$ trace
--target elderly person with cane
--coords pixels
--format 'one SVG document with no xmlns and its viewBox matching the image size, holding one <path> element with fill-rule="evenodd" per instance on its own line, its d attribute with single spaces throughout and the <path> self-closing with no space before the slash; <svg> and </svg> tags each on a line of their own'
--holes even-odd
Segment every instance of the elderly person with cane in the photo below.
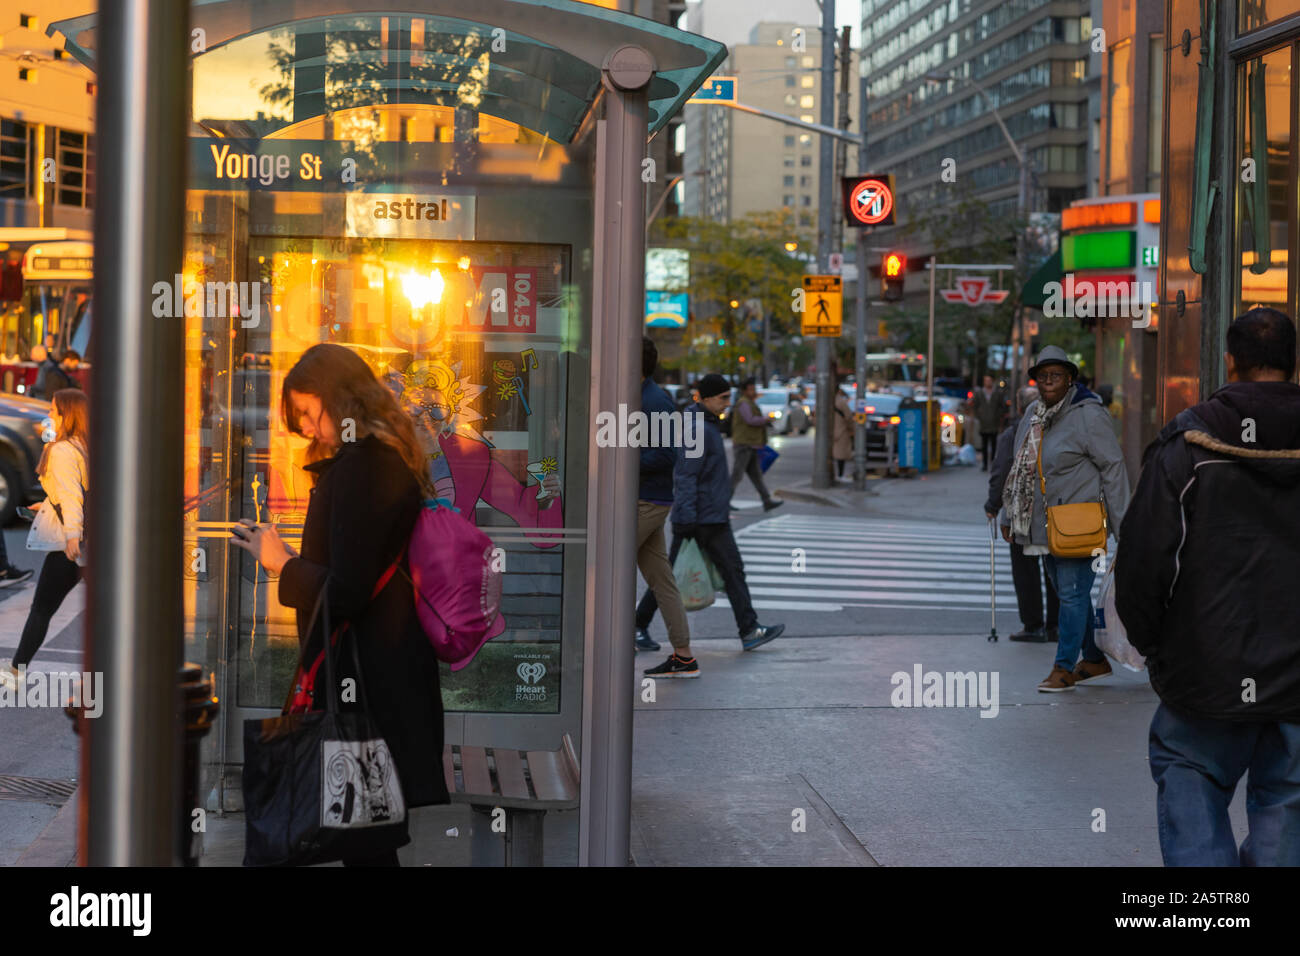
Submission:
<svg viewBox="0 0 1300 956">
<path fill-rule="evenodd" d="M 1122 456 L 1109 416 L 1099 397 L 1076 381 L 1079 371 L 1059 346 L 1044 347 L 1028 374 L 1037 381 L 1041 398 L 1030 407 L 1017 428 L 1014 456 L 1003 494 L 1005 537 L 1022 546 L 1025 556 L 1046 555 L 1046 571 L 1059 597 L 1058 647 L 1053 669 L 1037 689 L 1050 693 L 1073 690 L 1075 685 L 1111 674 L 1111 667 L 1094 642 L 1091 591 L 1099 557 L 1104 557 L 1108 533 L 1117 533 L 1129 501 L 1130 487 Z"/>
<path fill-rule="evenodd" d="M 1046 626 L 1044 628 L 1043 577 L 1040 571 L 1041 557 L 1027 555 L 1019 544 L 1009 540 L 1012 575 L 1022 627 L 1020 631 L 1010 635 L 1011 641 L 1043 643 L 1057 640 L 1058 600 L 1049 576 L 1046 582 Z M 1040 398 L 1038 388 L 1027 386 L 1017 393 L 1016 413 L 998 439 L 988 486 L 988 498 L 984 506 L 987 519 L 992 523 L 1002 510 L 1003 491 L 1012 460 L 1016 430 L 1024 412 Z M 1004 539 L 1009 539 L 1008 521 L 1001 522 Z"/>
</svg>

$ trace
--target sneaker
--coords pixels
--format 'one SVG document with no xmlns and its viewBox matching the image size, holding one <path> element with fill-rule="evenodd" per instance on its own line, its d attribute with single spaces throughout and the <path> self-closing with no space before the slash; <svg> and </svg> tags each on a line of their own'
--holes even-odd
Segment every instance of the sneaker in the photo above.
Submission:
<svg viewBox="0 0 1300 956">
<path fill-rule="evenodd" d="M 732 512 L 739 512 L 741 509 L 733 504 L 729 504 L 729 510 Z"/>
<path fill-rule="evenodd" d="M 784 505 L 786 501 L 782 500 L 769 500 L 763 504 L 764 512 L 773 510 Z"/>
<path fill-rule="evenodd" d="M 0 659 L 0 684 L 10 687 L 16 690 L 23 680 L 24 675 L 14 667 L 10 658 Z"/>
<path fill-rule="evenodd" d="M 779 637 L 785 629 L 785 625 L 780 624 L 776 625 L 756 627 L 754 631 L 742 637 L 743 651 L 751 651 Z"/>
<path fill-rule="evenodd" d="M 1112 669 L 1108 661 L 1104 658 L 1100 661 L 1095 662 L 1082 659 L 1078 662 L 1072 674 L 1075 684 L 1082 683 L 1112 675 Z"/>
<path fill-rule="evenodd" d="M 1048 677 L 1038 685 L 1039 692 L 1053 693 L 1057 692 L 1070 691 L 1074 689 L 1075 679 L 1072 673 L 1062 668 L 1056 667 L 1051 672 Z"/>
<path fill-rule="evenodd" d="M 698 678 L 700 674 L 698 662 L 695 658 L 684 660 L 673 653 L 660 665 L 643 671 L 644 675 L 656 678 Z"/>
<path fill-rule="evenodd" d="M 638 650 L 655 651 L 660 650 L 661 645 L 650 637 L 646 629 L 637 629 L 635 641 L 635 645 Z"/>
<path fill-rule="evenodd" d="M 34 571 L 30 569 L 20 569 L 11 565 L 2 572 L 0 572 L 0 588 L 4 588 L 19 584 L 33 577 Z"/>
<path fill-rule="evenodd" d="M 1008 640 L 1020 642 L 1046 643 L 1048 640 L 1047 634 L 1042 627 L 1031 629 L 1027 628 L 1018 632 L 1011 634 Z"/>
</svg>

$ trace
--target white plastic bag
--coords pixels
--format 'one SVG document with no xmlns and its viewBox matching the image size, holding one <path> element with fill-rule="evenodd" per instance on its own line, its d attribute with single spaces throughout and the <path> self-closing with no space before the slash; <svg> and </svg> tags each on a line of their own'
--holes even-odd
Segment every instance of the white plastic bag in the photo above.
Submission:
<svg viewBox="0 0 1300 956">
<path fill-rule="evenodd" d="M 715 588 L 709 564 L 696 540 L 692 538 L 684 542 L 679 552 L 673 567 L 674 577 L 686 611 L 694 611 L 706 608 L 715 603 Z"/>
<path fill-rule="evenodd" d="M 1100 588 L 1094 628 L 1094 639 L 1099 649 L 1117 663 L 1131 671 L 1139 672 L 1145 669 L 1145 659 L 1127 640 L 1125 628 L 1115 608 L 1115 593 L 1113 585 L 1114 565 L 1113 560 L 1108 566 Z"/>
<path fill-rule="evenodd" d="M 957 464 L 964 466 L 974 466 L 977 461 L 977 453 L 975 448 L 971 444 L 966 444 L 961 447 L 957 457 Z"/>
</svg>

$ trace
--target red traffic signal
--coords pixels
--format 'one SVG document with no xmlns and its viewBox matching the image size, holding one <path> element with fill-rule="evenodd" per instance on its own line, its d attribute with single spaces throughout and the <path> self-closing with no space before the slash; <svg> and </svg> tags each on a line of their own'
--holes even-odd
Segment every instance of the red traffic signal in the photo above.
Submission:
<svg viewBox="0 0 1300 956">
<path fill-rule="evenodd" d="M 897 252 L 888 252 L 882 259 L 881 266 L 882 298 L 887 301 L 900 301 L 903 296 L 903 285 L 906 268 L 906 256 Z"/>
</svg>

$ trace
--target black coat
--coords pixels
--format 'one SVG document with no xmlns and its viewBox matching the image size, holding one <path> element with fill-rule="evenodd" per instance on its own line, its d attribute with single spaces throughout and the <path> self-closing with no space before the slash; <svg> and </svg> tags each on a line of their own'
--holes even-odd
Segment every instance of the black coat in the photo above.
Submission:
<svg viewBox="0 0 1300 956">
<path fill-rule="evenodd" d="M 408 579 L 399 570 L 374 600 L 369 599 L 377 581 L 406 545 L 422 505 L 419 486 L 396 451 L 373 436 L 344 445 L 338 455 L 307 467 L 318 475 L 305 519 L 301 556 L 290 560 L 280 572 L 279 602 L 297 610 L 300 643 L 308 640 L 306 662 L 313 661 L 323 645 L 323 621 L 318 621 L 311 636 L 305 633 L 320 590 L 328 578 L 331 627 L 347 622 L 350 634 L 359 635 L 363 698 L 391 750 L 408 807 L 448 802 L 442 763 L 444 724 L 437 657 L 417 618 L 414 593 Z M 350 649 L 341 641 L 339 680 L 355 674 Z M 324 709 L 324 696 L 318 691 L 314 709 Z M 326 683 L 322 666 L 317 685 L 322 690 Z M 409 574 L 405 556 L 400 567 Z"/>
<path fill-rule="evenodd" d="M 1116 608 L 1132 645 L 1147 658 L 1152 686 L 1166 703 L 1199 716 L 1219 719 L 1300 721 L 1300 591 L 1295 578 L 1300 565 L 1300 386 L 1283 382 L 1231 383 L 1171 421 L 1147 450 L 1140 479 L 1121 527 L 1115 567 Z"/>
</svg>

